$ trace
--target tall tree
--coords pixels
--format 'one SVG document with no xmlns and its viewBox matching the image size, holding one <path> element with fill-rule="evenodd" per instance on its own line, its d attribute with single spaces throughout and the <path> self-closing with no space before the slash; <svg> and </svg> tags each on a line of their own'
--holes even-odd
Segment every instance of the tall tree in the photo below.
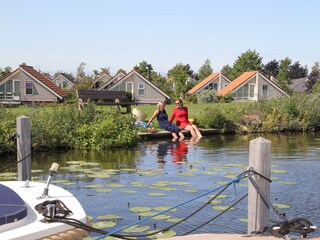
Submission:
<svg viewBox="0 0 320 240">
<path fill-rule="evenodd" d="M 314 66 L 313 66 L 311 71 L 308 77 L 308 79 L 306 83 L 307 91 L 308 92 L 312 91 L 313 92 L 319 92 L 319 87 L 314 87 L 315 85 L 319 85 L 320 73 L 320 71 L 319 62 L 315 62 Z"/>
<path fill-rule="evenodd" d="M 190 68 L 190 66 L 188 65 L 184 65 L 181 63 L 177 63 L 173 68 L 168 71 L 168 77 L 170 82 L 174 83 L 174 90 L 173 88 L 174 93 L 174 97 L 178 98 L 179 97 L 187 92 L 187 87 L 186 82 L 188 78 L 190 73 L 192 74 L 193 72 Z"/>
<path fill-rule="evenodd" d="M 234 63 L 232 67 L 228 65 L 224 66 L 222 70 L 222 73 L 227 75 L 226 76 L 231 80 L 233 80 L 239 76 L 243 73 L 248 71 L 252 71 L 256 70 L 257 71 L 261 71 L 263 65 L 262 64 L 262 57 L 254 50 L 255 51 L 249 50 L 247 50 L 247 51 L 241 54 Z"/>
<path fill-rule="evenodd" d="M 290 70 L 289 71 L 291 78 L 292 79 L 304 78 L 305 77 L 308 75 L 308 71 L 307 66 L 303 67 L 300 64 L 298 60 L 297 62 L 296 62 L 290 66 Z"/>
<path fill-rule="evenodd" d="M 277 74 L 276 78 L 279 83 L 284 90 L 288 90 L 288 85 L 292 84 L 291 83 L 291 77 L 290 73 L 291 59 L 289 59 L 288 57 L 283 60 L 280 61 L 280 65 L 278 74 Z"/>
<path fill-rule="evenodd" d="M 243 73 L 249 71 L 255 71 L 253 70 L 260 71 L 262 68 L 262 57 L 260 57 L 259 53 L 258 53 L 254 50 L 255 51 L 249 50 L 247 50 L 247 51 L 241 54 L 235 62 L 233 66 L 233 70 L 234 76 L 235 78 L 239 76 Z"/>
<path fill-rule="evenodd" d="M 85 78 L 86 74 L 85 73 L 85 69 L 86 63 L 82 62 L 81 63 L 78 67 L 77 70 L 77 76 L 80 77 Z"/>
<path fill-rule="evenodd" d="M 262 70 L 261 70 L 263 74 L 269 78 L 271 78 L 271 76 L 276 77 L 279 71 L 279 62 L 275 59 L 271 61 L 264 65 L 263 64 Z"/>
<path fill-rule="evenodd" d="M 201 81 L 209 76 L 213 73 L 213 69 L 212 69 L 210 60 L 208 59 L 206 59 L 204 63 L 200 68 L 198 72 L 198 77 L 199 81 Z"/>
</svg>

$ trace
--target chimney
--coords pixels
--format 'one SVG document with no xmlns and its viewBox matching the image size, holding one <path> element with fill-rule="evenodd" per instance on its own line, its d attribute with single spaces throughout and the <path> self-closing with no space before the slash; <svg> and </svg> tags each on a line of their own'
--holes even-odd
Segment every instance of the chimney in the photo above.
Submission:
<svg viewBox="0 0 320 240">
<path fill-rule="evenodd" d="M 147 64 L 148 70 L 148 80 L 150 80 L 150 72 L 151 64 Z"/>
</svg>

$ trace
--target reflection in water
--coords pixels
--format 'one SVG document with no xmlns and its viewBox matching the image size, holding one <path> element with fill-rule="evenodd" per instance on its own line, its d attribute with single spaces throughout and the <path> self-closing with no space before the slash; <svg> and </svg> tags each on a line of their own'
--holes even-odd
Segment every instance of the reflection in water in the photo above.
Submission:
<svg viewBox="0 0 320 240">
<path fill-rule="evenodd" d="M 137 147 L 132 149 L 110 149 L 103 151 L 75 151 L 48 153 L 37 153 L 32 156 L 32 170 L 38 170 L 43 169 L 43 174 L 39 170 L 33 174 L 33 178 L 47 179 L 47 171 L 53 162 L 60 164 L 60 171 L 53 177 L 61 182 L 53 182 L 63 187 L 75 194 L 88 214 L 95 217 L 107 214 L 112 214 L 124 216 L 115 228 L 129 224 L 137 220 L 138 215 L 128 209 L 128 201 L 133 206 L 146 206 L 152 208 L 158 206 L 172 206 L 220 186 L 224 182 L 228 182 L 246 168 L 248 164 L 248 149 L 250 140 L 261 137 L 271 141 L 272 151 L 272 170 L 281 170 L 272 173 L 271 198 L 272 203 L 284 204 L 291 207 L 282 210 L 291 219 L 295 217 L 305 217 L 315 225 L 320 226 L 319 216 L 320 212 L 318 205 L 320 197 L 319 179 L 320 165 L 320 133 L 310 133 L 308 134 L 269 135 L 236 135 L 228 134 L 202 138 L 200 142 L 196 144 L 188 139 L 181 142 L 177 142 L 158 140 L 139 143 Z M 246 223 L 240 220 L 247 217 L 247 202 L 242 202 L 239 206 L 214 222 L 200 229 L 196 233 L 205 233 L 209 232 L 218 233 L 246 233 Z M 204 209 L 205 213 L 193 216 L 191 221 L 174 230 L 181 234 L 200 223 L 207 221 L 212 216 L 217 214 L 212 205 Z M 172 218 L 180 218 L 185 217 L 189 210 L 195 206 L 191 204 L 184 209 L 168 213 Z M 112 187 L 112 191 L 107 193 L 89 186 L 109 186 L 110 183 L 120 183 L 124 188 Z M 235 194 L 231 189 L 218 205 L 228 206 L 232 204 L 231 200 Z M 247 181 L 237 185 L 237 197 L 247 192 Z M 85 163 L 76 169 L 70 166 L 74 161 Z M 170 223 L 163 221 L 157 224 L 157 229 Z M 202 205 L 207 199 L 198 199 L 197 206 Z M 0 165 L 8 163 L 8 159 L 1 158 Z M 160 197 L 154 197 L 154 193 L 162 193 Z M 319 236 L 319 231 L 312 236 Z"/>
</svg>

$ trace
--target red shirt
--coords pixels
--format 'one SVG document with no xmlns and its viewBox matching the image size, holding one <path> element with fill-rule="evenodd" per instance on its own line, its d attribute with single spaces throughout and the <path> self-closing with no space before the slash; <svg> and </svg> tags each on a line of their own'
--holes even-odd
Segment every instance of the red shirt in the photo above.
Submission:
<svg viewBox="0 0 320 240">
<path fill-rule="evenodd" d="M 191 123 L 188 120 L 188 111 L 187 107 L 183 107 L 181 108 L 177 108 L 173 109 L 171 116 L 169 121 L 172 122 L 175 118 L 176 120 L 176 125 L 183 129 L 188 125 Z"/>
</svg>

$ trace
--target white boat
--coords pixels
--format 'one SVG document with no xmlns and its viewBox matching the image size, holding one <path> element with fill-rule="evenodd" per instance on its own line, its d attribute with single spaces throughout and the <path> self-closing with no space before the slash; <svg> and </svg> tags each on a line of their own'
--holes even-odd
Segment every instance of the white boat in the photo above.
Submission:
<svg viewBox="0 0 320 240">
<path fill-rule="evenodd" d="M 43 206 L 43 203 L 47 201 L 53 202 L 57 200 L 62 202 L 72 213 L 68 214 L 70 218 L 77 220 L 85 224 L 87 221 L 86 213 L 79 202 L 74 195 L 62 188 L 54 185 L 50 185 L 50 192 L 49 189 L 50 176 L 47 183 L 47 184 L 38 182 L 26 181 L 0 181 L 0 240 L 24 240 L 47 239 L 81 239 L 88 235 L 86 231 L 61 222 L 49 222 L 44 221 L 45 217 L 34 208 L 38 205 Z M 54 205 L 50 204 L 43 207 L 48 209 L 49 214 L 55 215 L 58 212 Z M 58 236 L 61 238 L 49 238 L 53 236 Z M 66 236 L 69 234 L 73 236 Z"/>
</svg>

